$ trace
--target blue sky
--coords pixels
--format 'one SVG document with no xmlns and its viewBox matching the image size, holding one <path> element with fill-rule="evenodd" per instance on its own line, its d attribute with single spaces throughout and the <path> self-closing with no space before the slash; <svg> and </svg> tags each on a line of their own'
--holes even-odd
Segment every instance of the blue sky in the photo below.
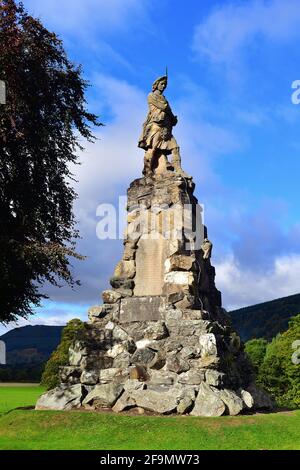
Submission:
<svg viewBox="0 0 300 470">
<path fill-rule="evenodd" d="M 224 306 L 229 309 L 300 292 L 300 216 L 299 209 L 300 139 L 300 106 L 291 103 L 292 83 L 300 78 L 300 4 L 299 0 L 249 0 L 245 1 L 185 0 L 47 0 L 23 0 L 24 6 L 60 36 L 71 59 L 83 65 L 84 74 L 91 84 L 87 95 L 90 109 L 99 115 L 106 126 L 97 131 L 99 139 L 94 145 L 88 144 L 80 158 L 83 165 L 73 170 L 78 180 L 75 210 L 82 238 L 77 249 L 88 257 L 86 261 L 74 264 L 74 272 L 83 284 L 75 292 L 68 288 L 45 288 L 51 297 L 32 319 L 32 323 L 61 324 L 74 316 L 84 318 L 88 307 L 100 302 L 100 292 L 108 286 L 108 279 L 121 255 L 122 243 L 118 241 L 99 241 L 96 236 L 96 208 L 99 203 L 117 201 L 119 195 L 125 195 L 130 181 L 141 176 L 143 154 L 136 144 L 147 111 L 146 96 L 154 79 L 163 73 L 167 64 L 169 73 L 169 84 L 166 94 L 179 121 L 174 133 L 180 145 L 184 169 L 194 177 L 197 197 L 205 207 L 205 221 L 214 244 L 213 261 L 217 271 L 216 285 L 222 290 Z"/>
</svg>

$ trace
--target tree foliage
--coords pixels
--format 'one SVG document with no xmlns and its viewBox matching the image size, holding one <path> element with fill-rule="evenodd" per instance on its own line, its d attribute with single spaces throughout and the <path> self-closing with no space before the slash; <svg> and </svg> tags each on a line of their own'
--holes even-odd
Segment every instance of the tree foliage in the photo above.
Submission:
<svg viewBox="0 0 300 470">
<path fill-rule="evenodd" d="M 93 141 L 91 126 L 99 124 L 95 115 L 88 112 L 86 108 L 85 94 L 88 84 L 82 77 L 82 70 L 68 59 L 60 39 L 53 33 L 44 28 L 40 21 L 28 15 L 23 6 L 12 0 L 0 0 L 0 79 L 6 81 L 7 93 L 6 105 L 0 105 L 0 223 L 1 227 L 0 242 L 0 321 L 8 322 L 20 316 L 25 317 L 32 313 L 32 306 L 39 304 L 44 295 L 40 292 L 40 288 L 46 281 L 57 286 L 62 281 L 72 286 L 75 282 L 70 269 L 70 257 L 80 257 L 75 250 L 75 241 L 78 236 L 72 209 L 75 194 L 72 184 L 71 164 L 77 163 L 77 152 L 80 147 L 80 137 Z"/>
<path fill-rule="evenodd" d="M 300 407 L 300 363 L 294 363 L 291 356 L 297 356 L 297 353 L 293 347 L 295 341 L 300 341 L 300 314 L 290 320 L 288 330 L 274 338 L 271 343 L 267 346 L 265 357 L 259 372 L 259 379 L 262 384 L 275 398 L 279 405 L 295 406 Z M 298 360 L 300 360 L 300 354 L 298 354 Z M 298 343 L 298 351 L 300 349 Z"/>
<path fill-rule="evenodd" d="M 247 353 L 250 358 L 252 364 L 256 375 L 258 375 L 259 371 L 264 359 L 268 342 L 264 339 L 262 338 L 258 338 L 260 339 L 252 339 L 245 343 L 245 352 Z"/>
<path fill-rule="evenodd" d="M 68 364 L 68 354 L 69 348 L 75 339 L 80 339 L 80 332 L 84 332 L 84 323 L 78 319 L 74 319 L 69 321 L 65 328 L 63 329 L 62 334 L 61 341 L 56 350 L 54 351 L 46 364 L 44 371 L 42 375 L 41 384 L 49 390 L 55 387 L 59 384 L 59 367 L 63 366 Z"/>
<path fill-rule="evenodd" d="M 279 334 L 269 343 L 265 345 L 263 340 L 254 340 L 247 342 L 245 348 L 252 361 L 257 373 L 257 382 L 265 388 L 275 399 L 279 406 L 300 407 L 300 315 L 291 318 L 288 329 L 281 334 Z M 265 349 L 265 355 L 262 354 Z"/>
</svg>

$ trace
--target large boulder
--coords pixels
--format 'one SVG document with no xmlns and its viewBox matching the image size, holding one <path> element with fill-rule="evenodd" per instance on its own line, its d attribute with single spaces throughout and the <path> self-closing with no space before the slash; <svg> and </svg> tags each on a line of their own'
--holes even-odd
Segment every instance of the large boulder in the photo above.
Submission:
<svg viewBox="0 0 300 470">
<path fill-rule="evenodd" d="M 244 403 L 243 401 L 237 394 L 230 390 L 225 389 L 218 392 L 220 397 L 226 406 L 227 409 L 229 414 L 233 416 L 237 415 L 242 411 L 244 407 Z"/>
<path fill-rule="evenodd" d="M 201 383 L 199 388 L 199 392 L 195 401 L 195 405 L 190 415 L 197 416 L 216 417 L 224 414 L 226 408 L 224 403 L 217 392 L 211 387 L 205 383 Z"/>
<path fill-rule="evenodd" d="M 82 402 L 83 406 L 91 406 L 96 409 L 99 408 L 109 408 L 114 405 L 121 394 L 124 388 L 122 384 L 116 384 L 111 383 L 107 384 L 100 384 L 96 385 L 92 391 L 88 394 Z"/>
<path fill-rule="evenodd" d="M 81 406 L 81 401 L 83 397 L 83 388 L 81 384 L 71 385 L 73 386 L 63 384 L 43 394 L 37 401 L 35 409 L 38 410 L 48 409 L 53 410 L 68 410 L 73 408 L 77 408 Z"/>
<path fill-rule="evenodd" d="M 224 380 L 225 374 L 221 372 L 214 369 L 207 369 L 205 373 L 205 380 L 207 384 L 216 387 L 221 387 L 224 382 Z"/>
<path fill-rule="evenodd" d="M 135 390 L 131 392 L 130 396 L 135 402 L 137 406 L 150 411 L 161 414 L 166 414 L 170 413 L 175 410 L 177 406 L 179 401 L 177 397 L 171 392 L 163 392 L 152 390 L 145 389 L 147 390 Z"/>
<path fill-rule="evenodd" d="M 89 385 L 96 385 L 99 380 L 99 371 L 95 370 L 84 370 L 81 375 L 80 380 L 82 384 Z"/>
</svg>

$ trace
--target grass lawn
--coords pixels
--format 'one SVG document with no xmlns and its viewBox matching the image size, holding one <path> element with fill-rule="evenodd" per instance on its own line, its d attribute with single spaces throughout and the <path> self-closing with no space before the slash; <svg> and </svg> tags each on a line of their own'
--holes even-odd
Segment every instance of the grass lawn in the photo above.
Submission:
<svg viewBox="0 0 300 470">
<path fill-rule="evenodd" d="M 0 384 L 0 415 L 8 411 L 18 407 L 24 407 L 33 405 L 39 396 L 43 393 L 45 389 L 41 387 L 36 384 L 18 384 L 7 386 L 4 384 Z"/>
<path fill-rule="evenodd" d="M 121 449 L 172 450 L 179 449 L 190 450 L 213 449 L 300 449 L 300 410 L 289 412 L 232 417 L 210 418 L 201 418 L 184 416 L 180 417 L 171 417 L 115 415 L 111 413 L 96 413 L 77 411 L 64 412 L 52 411 L 16 410 L 0 415 L 0 449 L 53 449 L 104 450 Z M 0 405 L 2 413 L 11 407 L 33 405 L 37 397 L 43 390 L 39 387 L 0 387 Z"/>
</svg>

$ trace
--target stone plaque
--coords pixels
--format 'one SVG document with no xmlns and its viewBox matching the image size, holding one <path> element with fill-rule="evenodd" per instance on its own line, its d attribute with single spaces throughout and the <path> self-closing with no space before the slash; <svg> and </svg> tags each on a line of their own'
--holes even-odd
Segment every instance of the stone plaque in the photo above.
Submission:
<svg viewBox="0 0 300 470">
<path fill-rule="evenodd" d="M 164 264 L 166 257 L 166 241 L 162 236 L 157 239 L 141 239 L 138 244 L 136 255 L 136 275 L 134 280 L 135 284 L 134 293 L 135 296 L 151 296 L 162 295 L 162 291 L 164 283 Z"/>
<path fill-rule="evenodd" d="M 122 298 L 119 315 L 119 319 L 121 323 L 125 323 L 137 321 L 156 321 L 162 319 L 161 309 L 164 305 L 164 298 L 158 297 L 160 296 L 154 297 L 148 296 L 150 297 L 131 297 L 123 299 Z"/>
</svg>

